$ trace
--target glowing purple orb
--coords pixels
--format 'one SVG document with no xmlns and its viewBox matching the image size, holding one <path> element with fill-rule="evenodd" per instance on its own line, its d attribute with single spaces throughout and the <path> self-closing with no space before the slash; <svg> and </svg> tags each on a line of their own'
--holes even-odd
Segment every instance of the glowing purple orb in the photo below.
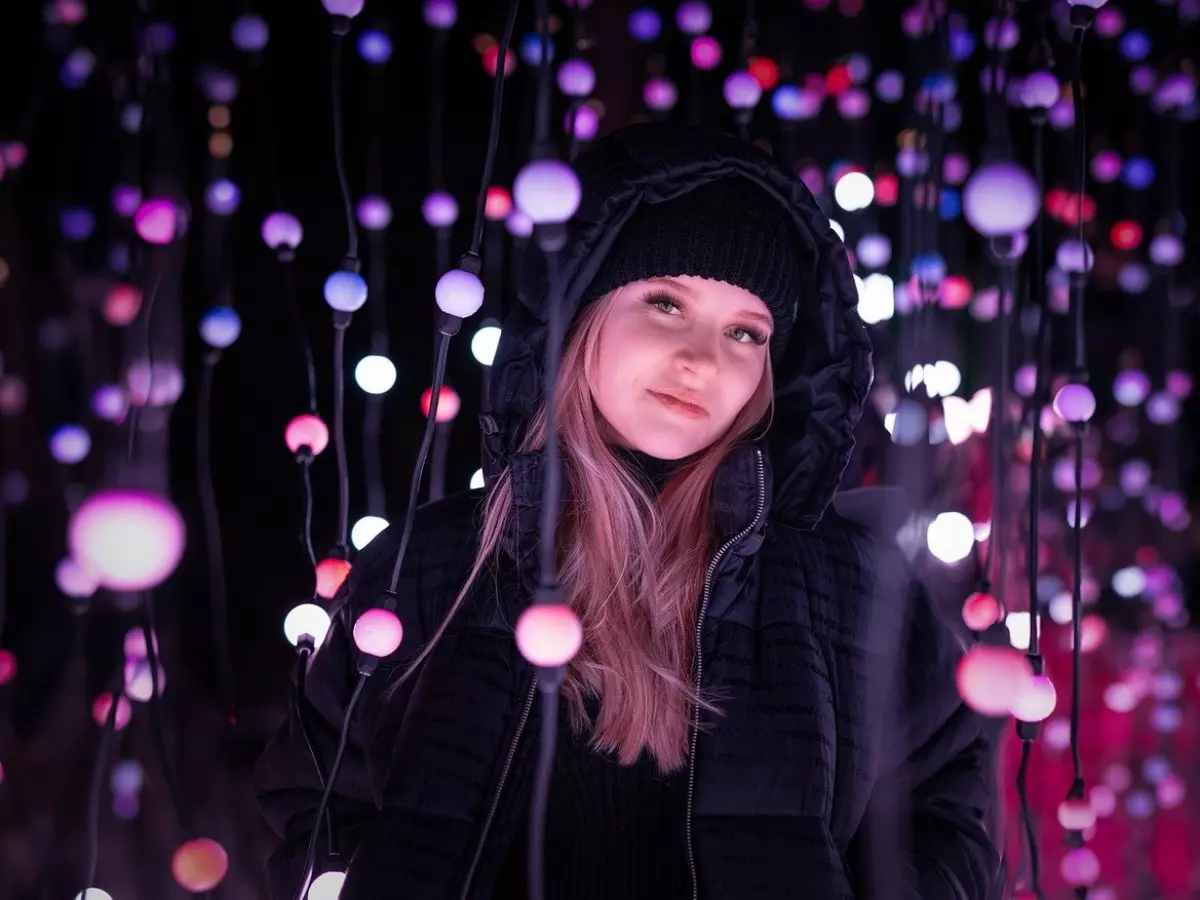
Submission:
<svg viewBox="0 0 1200 900">
<path fill-rule="evenodd" d="M 354 18 L 362 11 L 364 4 L 364 0 L 322 0 L 322 4 L 326 10 L 331 15 L 337 15 L 344 16 L 348 18 Z"/>
<path fill-rule="evenodd" d="M 569 59 L 560 66 L 557 73 L 557 83 L 560 89 L 565 95 L 573 97 L 587 97 L 594 89 L 596 78 L 594 69 L 589 63 L 581 59 Z"/>
<path fill-rule="evenodd" d="M 751 109 L 760 101 L 762 90 L 761 86 L 755 78 L 747 72 L 740 71 L 729 74 L 724 83 L 723 94 L 725 101 L 732 109 L 745 110 Z"/>
<path fill-rule="evenodd" d="M 965 184 L 962 197 L 964 215 L 972 227 L 984 237 L 1003 237 L 1026 231 L 1036 218 L 1040 207 L 1041 197 L 1036 180 L 1024 167 L 1012 162 L 999 162 L 984 165 L 977 169 Z"/>
<path fill-rule="evenodd" d="M 246 13 L 235 19 L 231 29 L 231 36 L 233 44 L 240 50 L 247 53 L 263 51 L 269 40 L 269 28 L 265 20 L 260 16 L 254 13 Z"/>
<path fill-rule="evenodd" d="M 678 6 L 676 14 L 676 23 L 680 30 L 689 35 L 698 35 L 706 32 L 712 27 L 712 12 L 709 6 L 700 0 L 686 0 Z"/>
<path fill-rule="evenodd" d="M 112 208 L 119 215 L 126 218 L 131 217 L 135 214 L 141 202 L 141 192 L 136 186 L 128 185 L 119 185 L 112 191 Z"/>
<path fill-rule="evenodd" d="M 662 23 L 661 18 L 655 10 L 648 8 L 642 8 L 634 11 L 630 14 L 628 22 L 629 32 L 634 39 L 641 42 L 653 41 L 661 32 Z"/>
<path fill-rule="evenodd" d="M 236 211 L 240 202 L 241 194 L 240 190 L 235 183 L 228 179 L 220 179 L 208 185 L 205 194 L 206 207 L 215 214 L 223 216 L 230 215 Z"/>
<path fill-rule="evenodd" d="M 392 210 L 387 200 L 380 196 L 369 196 L 364 198 L 358 203 L 357 212 L 358 221 L 363 228 L 370 231 L 381 231 L 388 227 L 392 219 Z"/>
<path fill-rule="evenodd" d="M 180 513 L 168 499 L 149 491 L 127 490 L 110 490 L 93 494 L 78 507 L 70 520 L 68 537 L 71 554 L 84 567 L 94 573 L 102 586 L 114 591 L 139 591 L 157 586 L 174 572 L 182 556 L 186 539 L 186 528 Z"/>
<path fill-rule="evenodd" d="M 564 124 L 564 130 L 573 135 L 574 139 L 578 141 L 591 141 L 598 133 L 599 118 L 594 108 L 583 104 L 568 112 Z"/>
<path fill-rule="evenodd" d="M 1018 89 L 1018 95 L 1022 104 L 1027 108 L 1047 110 L 1057 102 L 1061 95 L 1061 91 L 1058 79 L 1049 71 L 1034 71 L 1024 78 Z"/>
<path fill-rule="evenodd" d="M 292 214 L 280 211 L 269 214 L 264 220 L 261 229 L 262 238 L 270 249 L 275 250 L 285 247 L 293 250 L 299 246 L 303 239 L 303 229 L 298 219 Z"/>
<path fill-rule="evenodd" d="M 134 227 L 139 236 L 147 243 L 157 245 L 165 245 L 174 240 L 177 226 L 177 212 L 175 204 L 170 198 L 149 198 L 142 202 L 134 214 Z"/>
<path fill-rule="evenodd" d="M 1092 391 L 1085 385 L 1073 382 L 1065 385 L 1057 392 L 1053 400 L 1053 407 L 1056 413 L 1066 421 L 1074 423 L 1081 423 L 1089 421 L 1096 412 L 1096 400 Z"/>
<path fill-rule="evenodd" d="M 446 192 L 438 191 L 429 194 L 422 203 L 422 214 L 428 225 L 435 228 L 447 228 L 452 226 L 457 220 L 459 212 L 457 203 L 454 197 Z"/>
<path fill-rule="evenodd" d="M 577 175 L 568 163 L 552 159 L 530 161 L 518 172 L 513 185 L 513 197 L 516 204 L 537 224 L 566 222 L 577 211 L 581 197 L 581 186 Z"/>
<path fill-rule="evenodd" d="M 714 38 L 710 36 L 701 36 L 694 39 L 691 45 L 690 54 L 693 66 L 702 71 L 708 71 L 717 67 L 720 63 L 723 55 L 720 43 Z"/>
<path fill-rule="evenodd" d="M 643 93 L 643 98 L 646 106 L 655 111 L 664 112 L 674 107 L 678 99 L 678 91 L 674 83 L 665 77 L 653 77 L 646 82 Z"/>
<path fill-rule="evenodd" d="M 403 636 L 403 627 L 398 617 L 390 611 L 380 608 L 366 610 L 356 621 L 353 630 L 354 641 L 360 651 L 371 656 L 382 658 L 394 653 L 401 643 Z"/>
<path fill-rule="evenodd" d="M 429 27 L 440 30 L 447 30 L 453 26 L 457 19 L 457 9 L 453 0 L 427 0 L 423 8 L 424 21 Z"/>
<path fill-rule="evenodd" d="M 58 462 L 68 465 L 77 464 L 87 457 L 91 448 L 91 439 L 87 430 L 79 424 L 65 424 L 54 430 L 50 437 L 50 454 Z"/>
<path fill-rule="evenodd" d="M 120 386 L 111 383 L 99 386 L 92 395 L 91 408 L 94 414 L 100 419 L 111 422 L 120 422 L 124 417 L 128 409 L 128 402 L 125 392 Z"/>
</svg>

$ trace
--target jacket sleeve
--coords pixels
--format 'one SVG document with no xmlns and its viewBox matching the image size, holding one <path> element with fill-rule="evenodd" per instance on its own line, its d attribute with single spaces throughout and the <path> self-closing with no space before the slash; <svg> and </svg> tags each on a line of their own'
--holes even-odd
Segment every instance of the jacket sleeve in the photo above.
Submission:
<svg viewBox="0 0 1200 900">
<path fill-rule="evenodd" d="M 370 606 L 389 587 L 400 525 L 388 529 L 364 548 L 331 608 L 337 609 L 324 642 L 309 660 L 303 714 L 310 737 L 326 771 L 334 758 L 346 708 L 357 679 L 357 651 L 349 634 L 355 616 Z M 397 590 L 398 614 L 404 627 L 403 641 L 396 655 L 387 659 L 365 685 L 356 710 L 330 806 L 339 856 L 349 859 L 377 814 L 370 754 L 372 723 L 386 701 L 389 718 L 397 714 L 394 705 L 404 703 L 403 696 L 384 698 L 387 664 L 411 659 L 424 643 L 425 625 L 418 600 L 421 595 L 419 550 L 415 539 L 409 545 Z M 253 778 L 255 791 L 267 821 L 282 840 L 267 862 L 272 900 L 293 900 L 300 883 L 308 843 L 323 790 L 301 727 L 294 701 L 286 719 L 273 736 L 256 764 Z M 318 866 L 327 853 L 327 836 L 323 833 L 318 846 Z"/>
<path fill-rule="evenodd" d="M 848 861 L 860 900 L 877 896 L 910 900 L 985 900 L 1000 896 L 996 888 L 1003 880 L 996 848 L 985 825 L 995 799 L 992 741 L 985 721 L 964 705 L 957 692 L 955 669 L 963 651 L 962 643 L 938 614 L 924 588 L 913 579 L 909 593 L 908 621 L 899 661 L 901 670 L 894 682 L 900 694 L 892 708 L 898 712 L 888 743 L 899 748 L 873 789 L 865 817 L 848 850 Z"/>
</svg>

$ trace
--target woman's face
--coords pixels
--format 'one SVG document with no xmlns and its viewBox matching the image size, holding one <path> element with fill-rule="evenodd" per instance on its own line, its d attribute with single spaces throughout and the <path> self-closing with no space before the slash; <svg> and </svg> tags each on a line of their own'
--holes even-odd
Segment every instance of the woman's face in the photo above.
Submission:
<svg viewBox="0 0 1200 900">
<path fill-rule="evenodd" d="M 600 330 L 590 385 L 593 398 L 615 442 L 665 460 L 681 459 L 703 450 L 721 437 L 756 391 L 767 364 L 773 317 L 762 300 L 747 290 L 723 282 L 691 276 L 634 281 L 620 289 L 612 299 L 612 307 Z M 673 395 L 691 406 L 668 400 L 664 395 Z"/>
</svg>

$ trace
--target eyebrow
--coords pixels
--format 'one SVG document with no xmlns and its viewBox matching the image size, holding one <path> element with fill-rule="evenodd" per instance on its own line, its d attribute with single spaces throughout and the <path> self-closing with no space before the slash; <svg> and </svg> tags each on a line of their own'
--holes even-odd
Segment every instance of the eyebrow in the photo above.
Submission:
<svg viewBox="0 0 1200 900">
<path fill-rule="evenodd" d="M 647 280 L 653 283 L 665 284 L 694 299 L 698 294 L 692 287 L 669 277 L 655 277 Z M 772 316 L 748 309 L 743 309 L 735 313 L 735 317 L 755 319 L 774 329 L 774 321 Z"/>
</svg>

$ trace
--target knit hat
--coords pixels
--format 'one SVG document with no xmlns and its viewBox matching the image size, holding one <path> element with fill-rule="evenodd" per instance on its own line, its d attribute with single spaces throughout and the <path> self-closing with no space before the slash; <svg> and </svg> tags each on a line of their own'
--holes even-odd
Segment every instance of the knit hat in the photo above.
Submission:
<svg viewBox="0 0 1200 900">
<path fill-rule="evenodd" d="M 802 282 L 801 260 L 796 250 L 797 239 L 781 205 L 753 183 L 739 177 L 724 177 L 663 203 L 642 203 L 623 228 L 582 298 L 584 305 L 629 282 L 656 277 L 693 276 L 722 281 L 746 289 L 760 298 L 772 313 L 775 328 L 770 343 L 770 358 L 777 359 L 786 345 L 795 321 L 798 296 Z"/>
</svg>

